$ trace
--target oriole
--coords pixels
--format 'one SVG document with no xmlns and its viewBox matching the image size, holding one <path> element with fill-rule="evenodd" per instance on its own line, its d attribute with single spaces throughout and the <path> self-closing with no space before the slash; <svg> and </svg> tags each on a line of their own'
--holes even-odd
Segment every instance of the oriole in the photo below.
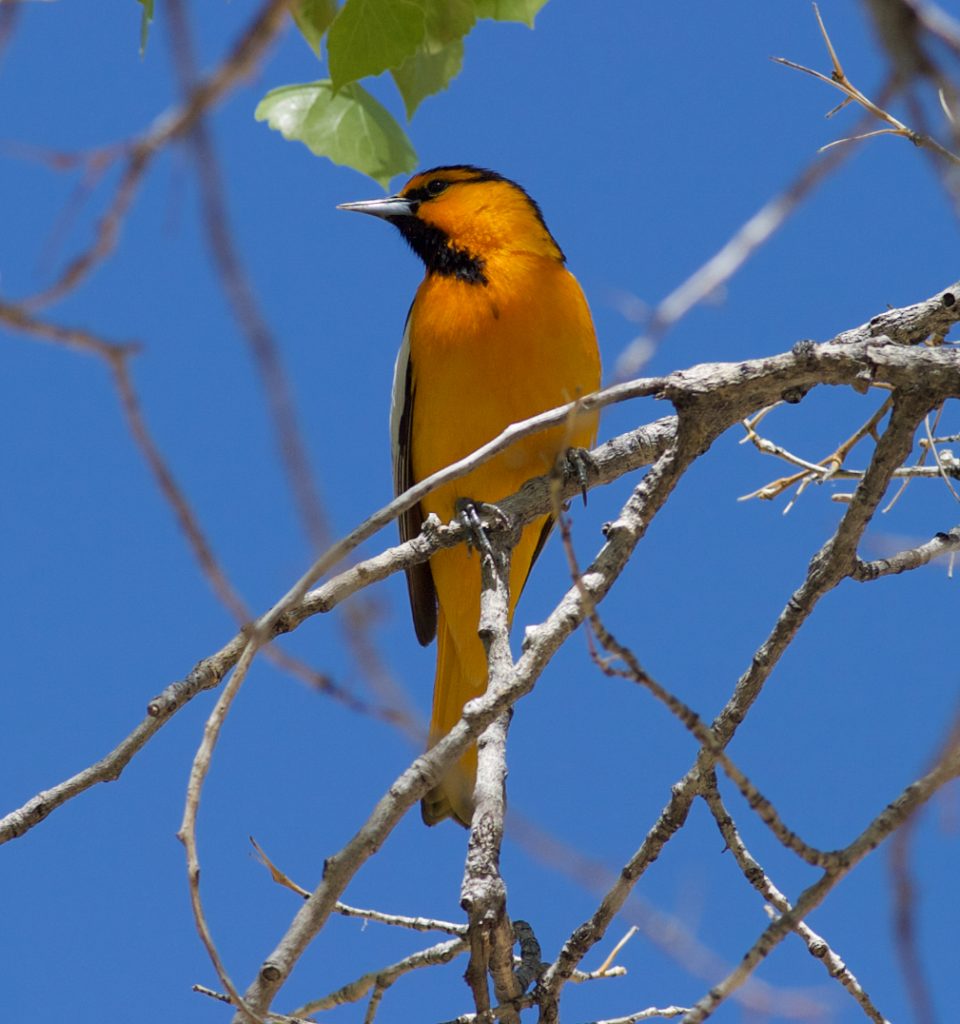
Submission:
<svg viewBox="0 0 960 1024">
<path fill-rule="evenodd" d="M 491 171 L 467 165 L 437 167 L 414 176 L 394 197 L 344 204 L 339 208 L 370 214 L 393 223 L 425 265 L 425 275 L 410 309 L 395 369 L 391 418 L 395 493 L 474 451 L 514 423 L 598 389 L 600 382 L 600 360 L 589 307 L 535 201 L 517 184 Z M 486 655 L 478 634 L 480 579 L 478 563 L 464 546 L 439 551 L 429 561 L 406 571 L 416 637 L 425 645 L 439 637 L 430 736 L 431 746 L 457 723 L 465 703 L 486 691 Z M 446 523 L 456 516 L 463 500 L 494 503 L 514 493 L 527 479 L 550 471 L 565 447 L 590 447 L 596 435 L 596 415 L 582 415 L 572 427 L 551 429 L 526 438 L 458 480 L 436 490 L 400 519 L 401 538 L 414 538 L 430 512 Z M 422 802 L 422 817 L 429 826 L 451 815 L 466 826 L 471 818 L 477 754 L 474 746 Z M 552 525 L 551 516 L 542 516 L 525 527 L 512 554 L 509 609 L 511 620 L 518 596 Z"/>
</svg>

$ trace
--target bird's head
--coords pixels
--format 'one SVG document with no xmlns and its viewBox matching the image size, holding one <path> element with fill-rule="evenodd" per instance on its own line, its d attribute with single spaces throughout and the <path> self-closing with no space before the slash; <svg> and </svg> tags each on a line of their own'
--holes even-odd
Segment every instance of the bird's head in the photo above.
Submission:
<svg viewBox="0 0 960 1024">
<path fill-rule="evenodd" d="M 529 253 L 563 262 L 565 257 L 546 226 L 538 205 L 519 185 L 492 171 L 468 165 L 456 165 L 435 168 L 416 174 L 396 196 L 343 204 L 337 208 L 375 215 L 393 223 L 426 265 L 427 272 L 453 276 L 472 283 L 487 284 L 484 269 L 488 259 L 500 254 Z"/>
</svg>

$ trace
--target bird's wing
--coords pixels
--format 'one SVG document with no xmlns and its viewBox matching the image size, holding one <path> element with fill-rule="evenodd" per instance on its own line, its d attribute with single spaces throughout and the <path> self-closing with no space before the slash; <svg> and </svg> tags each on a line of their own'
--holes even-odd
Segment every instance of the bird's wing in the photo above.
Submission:
<svg viewBox="0 0 960 1024">
<path fill-rule="evenodd" d="M 411 444 L 414 395 L 412 365 L 410 358 L 410 315 L 408 314 L 402 343 L 395 366 L 390 420 L 393 458 L 395 494 L 399 495 L 414 483 Z M 429 644 L 437 633 L 437 597 L 429 562 L 423 562 L 405 570 L 412 615 L 417 638 L 422 645 Z M 401 514 L 399 521 L 400 540 L 407 541 L 419 535 L 423 520 L 422 508 L 418 504 Z"/>
</svg>

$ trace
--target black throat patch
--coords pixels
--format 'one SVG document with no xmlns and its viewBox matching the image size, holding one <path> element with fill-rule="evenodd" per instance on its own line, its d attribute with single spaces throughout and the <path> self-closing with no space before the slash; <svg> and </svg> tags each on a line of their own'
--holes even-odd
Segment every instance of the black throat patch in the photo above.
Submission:
<svg viewBox="0 0 960 1024">
<path fill-rule="evenodd" d="M 408 216 L 397 216 L 388 218 L 398 229 L 416 254 L 423 260 L 428 272 L 453 277 L 471 284 L 487 285 L 488 281 L 484 273 L 484 260 L 466 250 L 458 248 L 452 244 L 448 235 L 437 227 L 424 223 L 416 215 Z"/>
</svg>

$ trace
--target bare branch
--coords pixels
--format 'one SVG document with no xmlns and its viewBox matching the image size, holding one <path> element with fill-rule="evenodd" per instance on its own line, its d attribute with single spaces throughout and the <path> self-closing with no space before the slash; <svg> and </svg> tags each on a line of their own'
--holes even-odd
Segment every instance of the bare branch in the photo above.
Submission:
<svg viewBox="0 0 960 1024">
<path fill-rule="evenodd" d="M 855 564 L 857 544 L 887 486 L 894 471 L 909 451 L 916 426 L 930 408 L 938 403 L 938 396 L 913 392 L 896 395 L 891 419 L 875 450 L 872 462 L 837 530 L 811 562 L 807 578 L 788 603 L 769 637 L 754 656 L 750 669 L 740 678 L 733 694 L 711 727 L 721 749 L 727 745 L 761 690 L 770 672 L 820 598 L 849 575 Z M 625 866 L 591 918 L 576 929 L 542 979 L 541 1019 L 548 1024 L 556 1024 L 558 994 L 569 974 L 594 944 L 599 940 L 643 873 L 685 821 L 690 807 L 701 788 L 703 772 L 712 768 L 717 755 L 704 747 L 689 772 L 673 786 L 669 802 L 635 854 Z M 727 976 L 738 978 L 717 1000 L 717 1004 L 744 979 L 769 949 L 765 948 L 747 970 Z M 651 469 L 638 491 L 655 476 L 666 456 Z M 589 569 L 583 581 L 590 581 Z"/>
<path fill-rule="evenodd" d="M 789 354 L 737 364 L 711 364 L 675 374 L 618 385 L 582 402 L 593 407 L 653 393 L 670 399 L 681 413 L 678 421 L 654 425 L 654 435 L 670 444 L 607 532 L 607 543 L 582 579 L 594 603 L 603 598 L 683 471 L 722 431 L 754 409 L 774 402 L 784 391 L 823 382 L 853 384 L 868 375 L 872 381 L 915 388 L 922 381 L 923 401 L 915 397 L 913 404 L 935 403 L 960 392 L 960 365 L 955 352 L 945 349 L 922 349 L 858 340 L 876 329 L 872 322 L 843 344 L 801 345 Z M 255 1011 L 261 1014 L 302 951 L 323 924 L 347 882 L 408 808 L 492 721 L 531 688 L 548 660 L 585 615 L 580 593 L 574 587 L 544 624 L 530 631 L 508 695 L 488 694 L 466 708 L 463 721 L 434 749 L 414 762 L 379 804 L 369 822 L 331 863 L 326 878 L 295 920 L 287 937 L 265 964 L 248 994 Z M 302 600 L 311 581 L 369 535 L 439 483 L 462 475 L 524 434 L 564 421 L 569 406 L 513 427 L 472 456 L 419 485 L 377 513 L 331 549 L 248 633 L 243 633 L 153 704 L 157 716 L 182 705 L 182 696 L 213 685 L 232 666 L 253 634 L 263 642 L 330 604 L 317 594 L 308 603 Z M 797 605 L 789 606 L 766 649 L 762 649 L 716 726 L 724 743 L 756 695 L 767 673 L 819 595 L 837 583 L 854 564 L 856 539 L 872 512 L 872 502 L 909 445 L 909 438 L 899 438 L 895 456 L 881 443 L 857 494 L 871 497 L 851 502 L 837 536 L 819 557 Z M 601 937 L 609 920 L 645 868 L 684 819 L 698 784 L 695 772 L 678 785 L 664 813 L 590 923 L 548 971 L 548 994 L 555 996 L 586 951 Z M 550 481 L 546 478 L 528 487 L 504 510 L 519 524 L 551 508 Z M 410 561 L 425 559 L 441 547 L 463 541 L 459 527 L 437 527 L 403 547 Z M 915 331 L 957 316 L 952 292 L 945 292 L 904 317 Z M 349 578 L 355 590 L 370 580 L 359 565 L 328 585 L 330 595 Z M 623 469 L 601 460 L 590 472 L 590 486 Z M 389 571 L 402 568 L 402 559 L 394 558 Z M 571 481 L 569 494 L 580 488 Z"/>
<path fill-rule="evenodd" d="M 471 956 L 465 977 L 472 990 L 478 1015 L 489 1016 L 491 1008 L 487 978 L 488 971 L 493 979 L 496 998 L 501 1006 L 511 1003 L 523 994 L 513 970 L 514 931 L 506 910 L 506 889 L 499 868 L 505 814 L 506 742 L 510 716 L 509 710 L 494 720 L 480 736 L 478 743 L 478 767 L 473 814 L 460 901 L 468 916 Z M 512 680 L 514 667 L 509 638 L 509 581 L 511 548 L 515 538 L 492 534 L 488 548 L 481 556 L 481 592 L 479 634 L 487 652 L 489 693 L 507 692 Z M 518 1013 L 508 1010 L 501 1015 L 506 1024 L 519 1024 Z"/>
<path fill-rule="evenodd" d="M 839 853 L 835 865 L 802 893 L 790 911 L 782 914 L 769 925 L 730 974 L 710 990 L 683 1019 L 683 1024 L 698 1024 L 709 1017 L 715 1008 L 735 990 L 790 931 L 816 908 L 843 877 L 925 803 L 945 784 L 960 775 L 960 744 L 954 744 L 929 773 L 905 789 L 901 795 L 884 809 L 859 836 Z"/>
<path fill-rule="evenodd" d="M 643 379 L 611 387 L 581 402 L 590 409 L 655 394 L 685 408 L 703 394 L 717 398 L 711 429 L 719 432 L 758 408 L 772 404 L 785 390 L 808 389 L 819 383 L 854 385 L 865 379 L 890 385 L 921 386 L 940 399 L 960 395 L 960 361 L 953 350 L 917 348 L 877 343 L 876 335 L 902 340 L 937 332 L 943 335 L 960 316 L 960 282 L 924 302 L 884 314 L 824 345 L 804 344 L 781 356 L 730 364 L 705 364 L 664 377 Z M 464 541 L 461 527 L 427 527 L 422 536 L 357 565 L 308 595 L 312 583 L 362 542 L 440 484 L 461 477 L 521 437 L 565 421 L 572 404 L 515 425 L 475 453 L 410 489 L 365 521 L 323 555 L 257 624 L 276 635 L 294 629 L 310 616 L 327 610 L 364 586 L 429 557 L 438 549 Z M 184 680 L 173 684 L 149 705 L 149 719 L 100 763 L 35 798 L 0 822 L 0 842 L 16 837 L 44 818 L 52 809 L 96 783 L 117 777 L 131 757 L 168 717 L 199 692 L 216 686 L 238 659 L 248 636 L 243 632 L 218 651 L 204 659 Z M 591 488 L 647 464 L 676 440 L 677 419 L 669 417 L 602 445 L 593 452 L 588 484 Z M 525 523 L 552 508 L 550 478 L 529 483 L 502 507 L 512 519 Z M 9 306 L 0 306 L 0 319 L 33 335 L 55 337 L 66 329 L 29 320 L 25 323 Z M 632 527 L 617 520 L 610 524 L 611 536 L 626 530 L 611 551 L 631 542 Z M 563 492 L 564 499 L 579 492 L 579 484 L 569 481 Z"/>
<path fill-rule="evenodd" d="M 232 1004 L 239 1008 L 241 1020 L 262 1024 L 262 1018 L 246 1004 L 231 981 L 214 942 L 203 908 L 199 890 L 200 868 L 196 832 L 196 825 L 202 788 L 210 765 L 214 748 L 227 713 L 246 676 L 257 650 L 256 640 L 251 637 L 228 684 L 221 694 L 205 725 L 203 738 L 195 756 L 188 783 L 185 810 L 178 836 L 185 847 L 190 898 L 196 926 L 201 939 L 222 983 L 229 994 Z"/>
<path fill-rule="evenodd" d="M 730 971 L 731 962 L 702 942 L 684 919 L 654 906 L 639 893 L 635 891 L 621 909 L 619 917 L 637 927 L 647 941 L 692 976 L 708 983 Z M 540 863 L 546 865 L 586 891 L 603 896 L 618 877 L 621 868 L 587 856 L 578 848 L 551 835 L 515 813 L 509 817 L 510 837 Z M 807 1021 L 824 1015 L 826 1008 L 821 1000 L 791 988 L 773 985 L 753 976 L 734 997 L 744 1010 L 761 1017 L 775 1013 L 785 1020 Z M 570 979 L 570 983 L 624 975 L 623 967 L 612 967 L 601 973 L 599 969 L 588 972 L 575 970 Z"/>
<path fill-rule="evenodd" d="M 606 676 L 628 679 L 646 688 L 673 713 L 706 750 L 719 762 L 751 807 L 785 847 L 792 850 L 808 863 L 819 866 L 829 862 L 829 856 L 807 844 L 783 823 L 776 809 L 726 754 L 714 733 L 694 710 L 650 676 L 630 649 L 618 641 L 604 625 L 584 586 L 571 540 L 568 519 L 557 505 L 556 515 L 573 580 L 587 609 L 588 623 L 608 656 L 602 656 L 591 646 L 591 654 L 594 662 Z M 618 945 L 608 960 L 620 949 Z"/>
<path fill-rule="evenodd" d="M 873 117 L 886 123 L 889 127 L 881 131 L 868 134 L 894 134 L 905 138 L 919 147 L 928 149 L 946 161 L 960 166 L 960 156 L 949 151 L 931 136 L 915 131 L 893 116 L 880 105 L 871 100 L 848 79 L 840 63 L 822 20 L 818 7 L 814 3 L 814 11 L 833 66 L 831 74 L 827 75 L 781 57 L 773 58 L 777 63 L 805 73 L 839 90 L 844 96 L 846 102 L 856 103 Z M 838 141 L 850 141 L 868 136 L 859 133 L 852 137 Z"/>
<path fill-rule="evenodd" d="M 639 1024 L 639 1022 L 655 1019 L 677 1017 L 689 1012 L 689 1008 L 675 1006 L 660 1008 L 652 1007 L 623 1017 L 611 1018 L 595 1022 L 593 1024 Z"/>
<path fill-rule="evenodd" d="M 870 581 L 884 576 L 897 574 L 915 569 L 928 564 L 935 559 L 960 550 L 960 525 L 944 533 L 939 533 L 929 541 L 914 548 L 902 551 L 889 558 L 865 562 L 858 559 L 850 578 L 862 582 Z"/>
<path fill-rule="evenodd" d="M 464 937 L 467 931 L 466 925 L 435 919 L 392 914 L 370 909 L 357 908 L 338 902 L 335 907 L 336 912 L 342 916 L 359 918 L 373 921 L 387 925 L 401 927 L 420 932 L 437 931 L 445 932 L 455 936 Z"/>
<path fill-rule="evenodd" d="M 369 972 L 320 999 L 311 1001 L 294 1011 L 295 1016 L 303 1017 L 329 1010 L 341 1005 L 357 1002 L 375 987 L 384 990 L 405 974 L 414 970 L 448 963 L 469 948 L 466 938 L 457 938 L 440 943 L 410 955 L 395 963 L 376 971 Z"/>
<path fill-rule="evenodd" d="M 237 662 L 248 638 L 243 630 L 220 649 L 199 662 L 185 678 L 170 685 L 148 703 L 146 719 L 106 757 L 54 787 L 41 792 L 0 821 L 0 844 L 23 835 L 59 806 L 97 784 L 117 780 L 133 756 L 176 713 L 200 693 L 216 687 Z M 309 594 L 274 625 L 274 636 L 291 631 L 314 615 L 330 611 L 354 593 L 430 556 L 438 548 L 463 541 L 462 529 L 456 526 L 439 529 L 359 563 Z M 623 472 L 645 465 L 670 441 L 675 419 L 670 417 L 607 442 L 594 452 L 597 483 L 612 480 Z M 525 485 L 522 498 L 516 497 L 501 503 L 510 516 L 525 514 L 528 508 L 541 508 L 540 514 L 549 508 L 548 478 L 544 477 L 539 485 Z M 328 679 L 323 687 L 356 712 L 392 719 L 394 713 L 374 708 L 342 689 L 334 689 Z"/>
<path fill-rule="evenodd" d="M 742 840 L 734 822 L 723 802 L 713 776 L 704 787 L 704 797 L 727 844 L 748 882 L 783 915 L 793 910 L 789 902 L 750 854 Z M 807 946 L 812 956 L 821 961 L 831 977 L 835 977 L 858 1003 L 870 1019 L 877 1024 L 890 1024 L 877 1009 L 856 978 L 839 956 L 822 937 L 812 930 L 806 923 L 798 921 L 795 930 Z"/>
</svg>

